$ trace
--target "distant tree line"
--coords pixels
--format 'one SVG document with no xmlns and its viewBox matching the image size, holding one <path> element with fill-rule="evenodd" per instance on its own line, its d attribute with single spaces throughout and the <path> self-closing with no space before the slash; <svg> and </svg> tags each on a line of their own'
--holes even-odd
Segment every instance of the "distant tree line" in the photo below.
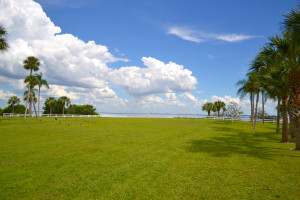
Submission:
<svg viewBox="0 0 300 200">
<path fill-rule="evenodd" d="M 45 103 L 43 108 L 44 110 L 43 114 L 71 114 L 92 115 L 98 115 L 94 106 L 88 104 L 82 105 L 71 104 L 70 99 L 64 96 L 59 98 L 58 99 L 57 101 L 54 97 L 50 97 L 46 99 Z M 3 109 L 0 108 L 0 115 L 3 115 L 3 113 L 22 114 L 24 114 L 26 109 L 24 105 L 20 104 L 20 99 L 16 96 L 12 96 L 8 101 L 8 106 Z M 26 110 L 27 114 L 29 114 L 29 110 Z"/>
<path fill-rule="evenodd" d="M 50 97 L 45 100 L 45 103 L 43 108 L 44 110 L 44 114 L 72 114 L 91 115 L 98 115 L 95 108 L 91 105 L 88 104 L 82 105 L 71 104 L 71 102 L 69 98 L 65 96 L 62 96 L 56 100 L 54 97 Z"/>
</svg>

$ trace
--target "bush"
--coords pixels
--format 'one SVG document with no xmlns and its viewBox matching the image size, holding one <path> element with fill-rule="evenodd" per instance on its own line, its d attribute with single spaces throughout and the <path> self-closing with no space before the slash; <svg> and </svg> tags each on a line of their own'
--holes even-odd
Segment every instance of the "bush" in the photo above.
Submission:
<svg viewBox="0 0 300 200">
<path fill-rule="evenodd" d="M 25 112 L 25 106 L 21 104 L 18 104 L 14 106 L 14 113 L 17 114 L 24 114 Z M 8 106 L 3 109 L 2 116 L 3 114 L 4 113 L 12 113 L 13 106 L 11 105 Z"/>
</svg>

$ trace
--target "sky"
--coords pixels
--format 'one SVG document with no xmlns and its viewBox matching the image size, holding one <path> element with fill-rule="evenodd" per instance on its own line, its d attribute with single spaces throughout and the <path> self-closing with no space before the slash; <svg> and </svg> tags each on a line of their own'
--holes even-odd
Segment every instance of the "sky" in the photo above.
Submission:
<svg viewBox="0 0 300 200">
<path fill-rule="evenodd" d="M 36 56 L 41 62 L 40 71 L 50 85 L 50 89 L 42 88 L 41 95 L 41 102 L 50 97 L 68 96 L 73 104 L 94 104 L 98 112 L 131 113 L 159 113 L 204 114 L 201 108 L 204 103 L 221 100 L 227 103 L 233 101 L 241 105 L 245 115 L 250 113 L 250 103 L 248 98 L 241 100 L 236 94 L 237 89 L 236 82 L 244 78 L 251 61 L 267 41 L 269 36 L 279 33 L 283 16 L 298 5 L 298 0 L 213 0 L 209 1 L 197 0 L 84 0 L 0 0 L 0 23 L 5 27 L 9 34 L 7 38 L 10 47 L 8 51 L 0 54 L 0 108 L 6 107 L 8 98 L 14 95 L 22 98 L 25 86 L 22 80 L 30 73 L 23 68 L 23 61 L 29 56 Z M 266 110 L 268 114 L 275 114 L 276 101 L 267 100 Z"/>
</svg>

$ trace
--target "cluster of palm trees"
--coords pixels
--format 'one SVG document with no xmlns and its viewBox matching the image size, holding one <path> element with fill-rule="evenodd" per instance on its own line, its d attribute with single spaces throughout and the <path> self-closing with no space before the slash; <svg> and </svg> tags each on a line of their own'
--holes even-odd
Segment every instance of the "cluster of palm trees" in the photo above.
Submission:
<svg viewBox="0 0 300 200">
<path fill-rule="evenodd" d="M 251 109 L 251 119 L 254 129 L 256 129 L 256 119 L 260 93 L 262 98 L 262 112 L 264 115 L 264 106 L 266 98 L 277 100 L 278 104 L 277 109 L 277 132 L 279 132 L 280 108 L 282 109 L 283 122 L 282 127 L 282 142 L 289 142 L 289 134 L 296 139 L 296 150 L 300 150 L 300 6 L 298 9 L 292 10 L 286 15 L 284 15 L 285 19 L 282 23 L 282 34 L 269 37 L 268 41 L 260 50 L 252 62 L 246 79 L 242 80 L 237 83 L 240 87 L 237 92 L 242 98 L 248 94 L 250 95 Z M 288 119 L 288 113 L 290 117 L 290 125 Z"/>
<path fill-rule="evenodd" d="M 50 114 L 50 115 L 54 114 L 58 114 L 62 113 L 64 115 L 65 113 L 70 114 L 90 115 L 98 115 L 98 113 L 96 113 L 96 107 L 95 109 L 93 105 L 85 104 L 86 105 L 81 105 L 71 104 L 71 102 L 69 98 L 65 96 L 62 96 L 56 100 L 54 97 L 48 97 L 45 101 L 43 109 L 44 109 L 44 114 Z"/>
<path fill-rule="evenodd" d="M 44 110 L 45 112 L 43 113 L 48 113 L 48 108 L 50 109 L 49 112 L 50 115 L 53 114 L 53 109 L 57 108 L 55 107 L 60 107 L 62 109 L 62 113 L 64 116 L 65 112 L 65 106 L 67 106 L 71 104 L 71 102 L 69 98 L 65 96 L 60 97 L 57 101 L 54 97 L 49 97 L 46 99 L 44 105 L 45 103 Z"/>
<path fill-rule="evenodd" d="M 226 109 L 226 104 L 224 102 L 220 101 L 217 101 L 213 103 L 212 102 L 208 102 L 206 103 L 202 106 L 202 110 L 207 112 L 209 117 L 211 112 L 211 111 L 216 112 L 217 112 L 218 116 L 219 119 L 220 115 L 220 111 L 223 110 L 223 113 Z"/>
<path fill-rule="evenodd" d="M 26 60 L 23 61 L 24 67 L 26 69 L 30 71 L 30 74 L 24 79 L 24 83 L 27 83 L 26 88 L 28 88 L 28 91 L 25 91 L 24 96 L 25 96 L 24 100 L 26 101 L 26 106 L 25 110 L 24 121 L 25 121 L 27 110 L 28 104 L 29 106 L 29 113 L 31 117 L 31 113 L 32 107 L 33 105 L 34 109 L 37 120 L 39 120 L 39 113 L 38 115 L 36 109 L 35 105 L 36 101 L 35 100 L 35 95 L 34 91 L 36 90 L 35 87 L 38 87 L 38 113 L 40 112 L 40 91 L 42 86 L 49 88 L 47 81 L 43 79 L 42 74 L 43 73 L 32 75 L 32 71 L 38 71 L 39 69 L 40 63 L 38 59 L 32 56 L 28 56 Z"/>
</svg>

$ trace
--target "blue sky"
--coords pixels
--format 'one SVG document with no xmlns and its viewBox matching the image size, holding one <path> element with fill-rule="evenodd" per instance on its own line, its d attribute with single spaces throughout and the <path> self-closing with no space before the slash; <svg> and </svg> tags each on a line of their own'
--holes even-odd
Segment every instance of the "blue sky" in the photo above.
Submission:
<svg viewBox="0 0 300 200">
<path fill-rule="evenodd" d="M 3 4 L 2 9 L 7 9 L 9 4 L 19 8 L 23 15 L 22 20 L 18 18 L 18 13 L 8 15 L 12 19 L 18 19 L 9 24 L 4 21 L 6 16 L 0 14 L 0 22 L 12 32 L 10 40 L 13 44 L 8 55 L 0 56 L 0 64 L 12 70 L 0 70 L 0 89 L 2 89 L 2 99 L 8 98 L 12 93 L 21 96 L 22 88 L 11 83 L 13 79 L 20 80 L 22 73 L 12 69 L 20 64 L 21 55 L 27 54 L 15 51 L 14 46 L 19 36 L 28 44 L 23 46 L 28 49 L 43 61 L 42 70 L 55 89 L 49 90 L 42 93 L 44 99 L 51 95 L 57 97 L 62 94 L 69 95 L 72 101 L 80 104 L 85 103 L 91 103 L 96 106 L 98 111 L 115 112 L 161 112 L 184 113 L 201 113 L 201 104 L 218 99 L 226 101 L 237 101 L 235 83 L 240 79 L 244 78 L 250 62 L 269 36 L 280 32 L 280 24 L 283 20 L 283 14 L 296 7 L 298 0 L 230 0 L 226 1 L 218 0 L 209 1 L 191 0 L 186 1 L 168 0 L 89 0 L 85 1 L 75 0 L 35 0 L 41 5 L 41 9 L 30 0 L 0 0 Z M 65 49 L 61 50 L 61 56 L 57 52 L 49 51 L 44 53 L 45 47 L 38 44 L 32 35 L 46 40 L 52 35 L 64 35 L 65 42 L 68 35 L 78 38 L 79 42 L 73 38 L 68 38 L 80 46 L 75 50 L 70 50 L 71 54 L 64 58 Z M 84 57 L 81 61 L 67 60 L 72 55 L 76 56 L 79 50 L 84 51 L 89 41 L 101 46 L 103 55 L 95 57 L 103 68 L 89 68 L 90 72 L 85 69 Z M 26 35 L 17 29 L 19 23 L 35 22 L 36 18 L 37 26 L 46 27 L 40 35 L 38 30 L 28 30 Z M 83 71 L 77 70 L 77 74 L 70 77 L 65 77 L 51 69 L 51 64 L 54 59 L 56 63 L 54 67 L 59 65 L 62 73 L 67 73 L 75 65 Z M 156 67 L 161 66 L 158 61 L 166 65 L 171 62 L 176 64 L 172 70 L 167 72 L 170 79 L 160 78 L 158 74 L 164 74 Z M 35 7 L 36 16 L 30 16 L 30 9 L 22 8 L 26 3 Z M 91 87 L 81 84 L 83 80 L 97 82 Z M 239 102 L 247 113 L 249 106 L 247 102 Z M 274 103 L 270 103 L 268 112 L 274 114 Z M 99 92 L 98 96 L 90 98 L 88 94 Z M 80 80 L 77 86 L 71 78 Z M 53 31 L 54 26 L 59 27 L 61 31 Z M 144 77 L 138 81 L 133 81 L 136 77 Z M 8 57 L 16 60 L 10 63 Z M 88 76 L 95 71 L 95 77 Z M 64 48 L 73 48 L 71 44 Z M 152 77 L 148 84 L 148 76 Z M 182 82 L 181 86 L 175 82 Z M 112 55 L 107 57 L 106 52 Z M 87 73 L 84 77 L 78 76 Z M 103 74 L 103 70 L 108 72 Z M 127 80 L 126 76 L 131 78 Z"/>
</svg>

